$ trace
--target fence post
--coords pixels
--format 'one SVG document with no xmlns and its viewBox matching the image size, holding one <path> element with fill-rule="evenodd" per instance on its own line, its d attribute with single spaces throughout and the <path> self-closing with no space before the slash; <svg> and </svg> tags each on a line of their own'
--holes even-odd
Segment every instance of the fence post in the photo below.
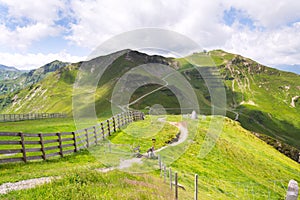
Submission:
<svg viewBox="0 0 300 200">
<path fill-rule="evenodd" d="M 43 137 L 42 133 L 39 133 L 40 142 L 41 146 L 42 156 L 43 160 L 46 160 L 46 156 L 44 148 L 44 144 Z"/>
<path fill-rule="evenodd" d="M 60 153 L 61 157 L 63 157 L 63 153 L 62 144 L 61 133 L 57 133 L 59 145 Z"/>
<path fill-rule="evenodd" d="M 117 115 L 117 120 L 118 126 L 117 126 L 119 130 L 121 126 L 120 125 L 120 114 Z"/>
<path fill-rule="evenodd" d="M 293 180 L 290 180 L 288 186 L 288 188 L 286 196 L 286 200 L 296 200 L 298 199 L 298 195 L 299 189 L 297 181 Z"/>
<path fill-rule="evenodd" d="M 115 119 L 116 118 L 112 117 L 113 121 L 113 129 L 115 133 L 116 131 L 116 124 Z"/>
<path fill-rule="evenodd" d="M 195 187 L 194 200 L 198 200 L 198 174 L 195 174 L 195 184 L 194 182 L 195 186 L 193 187 Z"/>
<path fill-rule="evenodd" d="M 103 140 L 105 139 L 104 130 L 103 123 L 101 121 L 100 126 L 101 124 L 101 128 Z"/>
<path fill-rule="evenodd" d="M 77 146 L 76 140 L 76 136 L 75 132 L 72 132 L 74 144 L 75 150 L 76 153 L 78 151 Z"/>
<path fill-rule="evenodd" d="M 107 121 L 107 128 L 109 136 L 111 136 L 110 129 L 110 123 L 108 118 Z"/>
<path fill-rule="evenodd" d="M 172 191 L 172 170 L 170 166 L 169 171 L 170 184 L 170 188 Z"/>
<path fill-rule="evenodd" d="M 176 171 L 175 174 L 175 200 L 178 200 L 178 175 Z"/>
<path fill-rule="evenodd" d="M 25 145 L 24 136 L 22 132 L 20 132 L 19 135 L 20 135 L 22 148 L 23 159 L 25 163 L 27 162 L 26 151 Z"/>
<path fill-rule="evenodd" d="M 86 136 L 87 148 L 89 148 L 89 141 L 88 130 L 86 129 L 85 128 Z"/>
<path fill-rule="evenodd" d="M 158 155 L 158 163 L 160 171 L 161 169 L 161 165 L 162 167 L 161 162 L 161 157 L 162 156 Z"/>
<path fill-rule="evenodd" d="M 164 183 L 166 183 L 166 166 L 164 164 Z"/>
<path fill-rule="evenodd" d="M 96 128 L 94 125 L 93 127 L 95 140 L 95 143 L 97 146 L 98 142 L 97 135 Z"/>
</svg>

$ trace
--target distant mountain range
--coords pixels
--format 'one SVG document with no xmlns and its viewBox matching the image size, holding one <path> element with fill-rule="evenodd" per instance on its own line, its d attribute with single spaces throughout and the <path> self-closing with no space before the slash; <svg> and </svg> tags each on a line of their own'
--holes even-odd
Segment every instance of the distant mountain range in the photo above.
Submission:
<svg viewBox="0 0 300 200">
<path fill-rule="evenodd" d="M 211 114 L 211 105 L 210 92 L 203 78 L 187 60 L 196 60 L 204 64 L 198 66 L 200 70 L 210 71 L 211 66 L 202 56 L 207 53 L 213 60 L 219 72 L 226 91 L 226 102 L 227 116 L 240 122 L 243 127 L 256 133 L 272 136 L 272 143 L 276 143 L 282 151 L 286 151 L 279 144 L 283 142 L 300 149 L 300 98 L 300 76 L 296 74 L 282 71 L 265 66 L 245 57 L 220 50 L 196 53 L 185 58 L 166 58 L 162 56 L 151 56 L 137 51 L 126 50 L 109 55 L 97 57 L 91 60 L 77 63 L 66 63 L 55 61 L 35 70 L 19 74 L 8 80 L 0 79 L 0 86 L 6 90 L 1 89 L 0 104 L 0 112 L 7 113 L 50 112 L 65 112 L 72 116 L 72 106 L 73 86 L 81 63 L 87 66 L 86 70 L 90 73 L 100 68 L 107 57 L 119 55 L 104 73 L 98 84 L 95 93 L 95 107 L 98 117 L 111 116 L 111 98 L 113 90 L 118 80 L 126 73 L 137 66 L 149 63 L 156 63 L 169 66 L 184 76 L 192 87 L 198 99 L 201 114 Z M 156 104 L 163 105 L 167 112 L 177 114 L 180 110 L 180 106 L 176 96 L 169 88 L 154 84 L 148 84 L 137 89 L 131 97 L 130 102 L 134 102 L 130 107 L 148 112 L 150 106 Z M 85 111 L 87 100 L 82 98 L 81 107 L 77 108 Z M 92 73 L 93 77 L 98 75 Z"/>
<path fill-rule="evenodd" d="M 66 63 L 59 61 L 56 60 L 41 67 L 33 70 L 27 71 L 21 71 L 19 70 L 14 67 L 9 67 L 4 65 L 0 65 L 0 95 L 3 95 L 17 91 L 31 85 L 40 81 L 41 80 L 49 73 L 56 71 L 56 70 L 69 64 L 70 63 Z"/>
<path fill-rule="evenodd" d="M 0 70 L 11 71 L 19 71 L 17 68 L 13 67 L 11 67 L 3 65 L 0 64 Z"/>
</svg>

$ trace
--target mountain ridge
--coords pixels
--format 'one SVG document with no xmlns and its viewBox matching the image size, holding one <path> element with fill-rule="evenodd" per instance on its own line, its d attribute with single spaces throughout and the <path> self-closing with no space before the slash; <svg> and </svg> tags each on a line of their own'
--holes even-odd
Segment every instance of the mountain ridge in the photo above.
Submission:
<svg viewBox="0 0 300 200">
<path fill-rule="evenodd" d="M 191 55 L 193 58 L 166 58 L 162 56 L 151 56 L 137 51 L 125 50 L 109 66 L 103 75 L 98 84 L 95 94 L 96 99 L 95 106 L 98 116 L 110 116 L 112 112 L 108 109 L 112 106 L 110 100 L 115 84 L 125 73 L 139 65 L 150 63 L 157 63 L 169 66 L 181 73 L 186 78 L 193 88 L 198 99 L 202 114 L 211 114 L 210 94 L 203 78 L 191 64 L 187 62 L 188 59 L 203 62 L 203 66 L 198 66 L 204 68 L 207 64 L 206 56 L 209 56 L 214 62 L 224 83 L 227 99 L 227 116 L 240 122 L 243 127 L 251 131 L 268 135 L 278 140 L 300 149 L 300 122 L 299 117 L 300 105 L 298 99 L 295 102 L 295 107 L 290 106 L 292 98 L 300 94 L 300 76 L 293 73 L 282 71 L 262 65 L 248 58 L 220 50 L 216 50 L 205 53 L 201 52 Z M 49 75 L 26 88 L 1 98 L 2 103 L 6 98 L 7 104 L 1 108 L 0 112 L 4 113 L 33 112 L 65 112 L 72 116 L 72 106 L 73 86 L 79 69 L 82 64 L 87 65 L 89 70 L 95 69 L 101 66 L 101 61 L 107 56 L 101 56 L 91 60 L 82 62 L 69 64 L 53 71 Z M 166 108 L 167 112 L 176 114 L 180 111 L 170 108 L 179 108 L 179 104 L 170 88 L 164 87 L 148 95 L 144 96 L 145 94 L 158 88 L 160 86 L 153 84 L 148 84 L 137 89 L 133 95 L 130 101 L 133 102 L 141 97 L 143 97 L 130 107 L 148 112 L 151 105 L 157 104 L 161 104 Z M 86 103 L 82 102 L 82 106 Z M 85 109 L 84 105 L 81 109 Z"/>
</svg>

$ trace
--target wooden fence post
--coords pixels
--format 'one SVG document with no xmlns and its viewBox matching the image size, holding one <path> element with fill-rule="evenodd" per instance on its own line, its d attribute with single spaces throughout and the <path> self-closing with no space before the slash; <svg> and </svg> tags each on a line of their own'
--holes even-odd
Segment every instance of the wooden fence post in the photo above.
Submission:
<svg viewBox="0 0 300 200">
<path fill-rule="evenodd" d="M 102 121 L 100 124 L 102 133 L 103 141 L 105 138 L 104 129 Z"/>
<path fill-rule="evenodd" d="M 198 200 L 198 174 L 195 174 L 195 184 L 194 182 L 195 186 L 193 187 L 195 187 L 194 200 Z"/>
<path fill-rule="evenodd" d="M 158 162 L 159 168 L 161 171 L 162 168 L 161 157 L 162 156 L 158 155 Z"/>
<path fill-rule="evenodd" d="M 76 140 L 76 136 L 75 132 L 72 132 L 74 144 L 75 150 L 76 153 L 78 151 L 77 146 Z"/>
<path fill-rule="evenodd" d="M 89 148 L 89 140 L 88 129 L 85 129 L 86 135 L 87 148 Z"/>
<path fill-rule="evenodd" d="M 117 126 L 119 130 L 121 126 L 120 125 L 120 114 L 117 115 L 117 120 L 118 126 Z"/>
<path fill-rule="evenodd" d="M 172 191 L 172 170 L 170 166 L 169 171 L 170 184 L 170 188 Z"/>
<path fill-rule="evenodd" d="M 60 153 L 61 157 L 63 157 L 62 141 L 61 134 L 62 133 L 57 133 L 59 145 Z"/>
<path fill-rule="evenodd" d="M 176 171 L 175 174 L 175 200 L 178 200 L 178 175 Z"/>
<path fill-rule="evenodd" d="M 113 123 L 113 129 L 115 133 L 116 131 L 116 124 L 115 119 L 116 118 L 112 117 Z"/>
<path fill-rule="evenodd" d="M 164 164 L 164 183 L 166 183 L 166 166 Z"/>
<path fill-rule="evenodd" d="M 26 151 L 25 145 L 24 136 L 22 132 L 20 132 L 19 135 L 20 135 L 22 148 L 23 159 L 25 163 L 27 162 Z"/>
<path fill-rule="evenodd" d="M 41 133 L 39 133 L 40 142 L 41 146 L 42 156 L 43 160 L 46 160 L 46 156 L 44 148 L 43 134 Z"/>
<path fill-rule="evenodd" d="M 110 123 L 108 118 L 107 121 L 107 128 L 109 136 L 111 136 L 110 129 Z"/>
<path fill-rule="evenodd" d="M 98 142 L 97 135 L 96 128 L 94 125 L 93 127 L 95 140 L 95 143 L 97 146 Z"/>
<path fill-rule="evenodd" d="M 288 186 L 288 188 L 286 196 L 286 200 L 297 200 L 298 198 L 299 189 L 297 181 L 293 180 L 290 180 Z"/>
</svg>

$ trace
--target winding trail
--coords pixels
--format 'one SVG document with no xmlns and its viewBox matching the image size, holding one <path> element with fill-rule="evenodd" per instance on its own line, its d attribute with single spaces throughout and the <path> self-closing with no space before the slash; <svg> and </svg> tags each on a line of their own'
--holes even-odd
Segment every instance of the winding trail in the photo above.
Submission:
<svg viewBox="0 0 300 200">
<path fill-rule="evenodd" d="M 49 183 L 54 179 L 60 177 L 43 177 L 39 178 L 31 179 L 19 181 L 14 183 L 8 182 L 9 183 L 4 183 L 1 185 L 0 186 L 0 194 L 6 194 L 10 192 L 11 191 L 17 190 L 28 189 L 36 187 L 36 186 L 44 184 Z"/>
<path fill-rule="evenodd" d="M 174 146 L 178 145 L 182 143 L 188 138 L 188 134 L 187 123 L 185 122 L 167 122 L 170 124 L 176 127 L 180 130 L 180 134 L 178 139 L 177 141 L 170 144 L 154 151 L 154 153 L 157 153 L 169 147 L 170 146 Z M 105 173 L 111 171 L 115 169 L 125 169 L 131 167 L 133 163 L 141 164 L 143 163 L 142 159 L 146 157 L 148 157 L 147 153 L 143 153 L 141 158 L 134 158 L 123 160 L 121 160 L 119 165 L 118 167 L 114 167 L 104 168 L 97 169 L 97 171 Z M 166 122 L 164 118 L 159 118 L 158 121 L 165 122 Z"/>
</svg>

